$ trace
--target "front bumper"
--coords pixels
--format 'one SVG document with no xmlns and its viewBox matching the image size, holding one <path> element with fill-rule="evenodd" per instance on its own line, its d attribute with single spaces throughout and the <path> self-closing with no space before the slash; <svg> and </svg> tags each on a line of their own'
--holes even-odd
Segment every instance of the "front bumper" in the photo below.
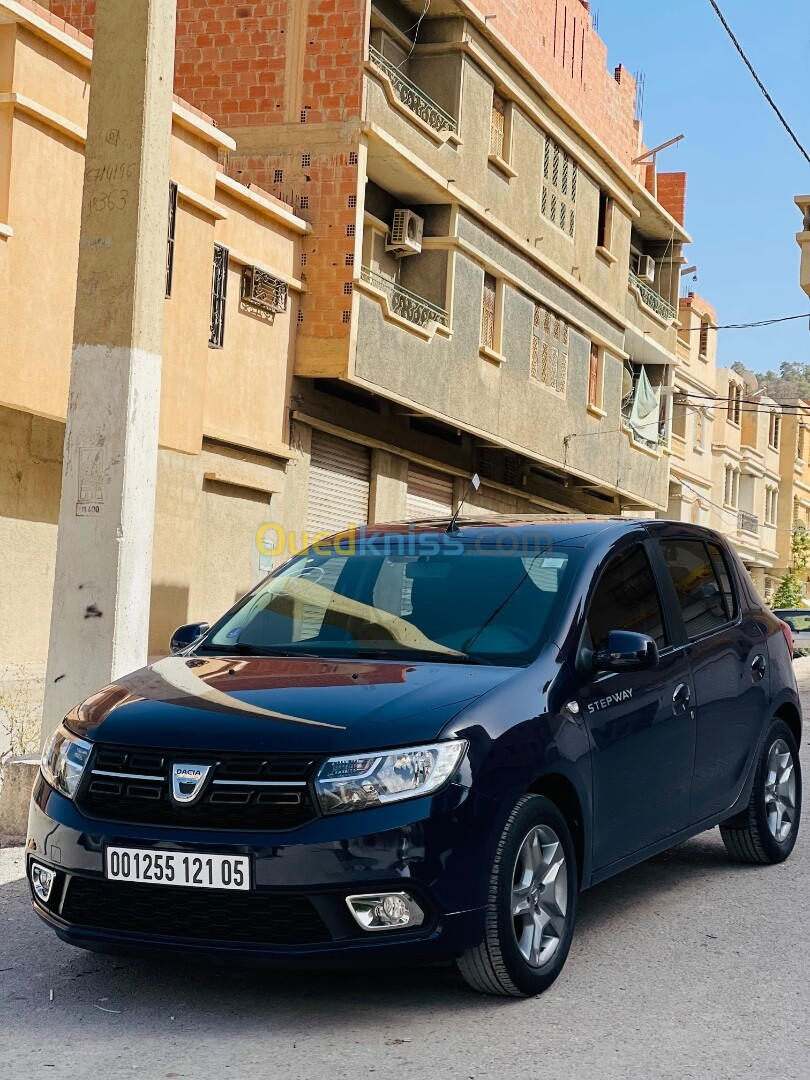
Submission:
<svg viewBox="0 0 810 1080">
<path fill-rule="evenodd" d="M 417 961 L 456 956 L 480 940 L 491 863 L 488 839 L 493 820 L 493 803 L 467 788 L 450 785 L 435 795 L 379 808 L 316 819 L 291 832 L 271 834 L 197 830 L 104 822 L 84 817 L 72 802 L 50 788 L 40 775 L 34 789 L 28 828 L 27 874 L 35 860 L 58 873 L 47 905 L 32 893 L 33 908 L 66 942 L 101 951 L 156 950 L 289 963 L 313 963 L 340 958 L 365 962 L 376 957 Z M 104 850 L 110 844 L 153 850 L 248 855 L 252 858 L 254 888 L 249 894 L 113 882 L 104 878 Z M 405 890 L 426 913 L 420 927 L 368 932 L 356 924 L 345 901 L 348 894 Z"/>
</svg>

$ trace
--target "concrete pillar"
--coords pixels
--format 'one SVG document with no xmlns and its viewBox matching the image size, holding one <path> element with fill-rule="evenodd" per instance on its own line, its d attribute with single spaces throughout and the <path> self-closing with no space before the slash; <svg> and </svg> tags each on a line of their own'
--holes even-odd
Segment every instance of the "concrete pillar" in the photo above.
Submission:
<svg viewBox="0 0 810 1080">
<path fill-rule="evenodd" d="M 97 0 L 73 345 L 64 454 L 55 579 L 43 721 L 43 740 L 72 706 L 107 682 L 146 663 L 156 476 L 166 254 L 176 0 Z"/>
<path fill-rule="evenodd" d="M 369 520 L 370 524 L 400 521 L 404 518 L 407 492 L 408 460 L 388 451 L 374 448 L 371 455 L 371 487 L 369 505 Z"/>
</svg>

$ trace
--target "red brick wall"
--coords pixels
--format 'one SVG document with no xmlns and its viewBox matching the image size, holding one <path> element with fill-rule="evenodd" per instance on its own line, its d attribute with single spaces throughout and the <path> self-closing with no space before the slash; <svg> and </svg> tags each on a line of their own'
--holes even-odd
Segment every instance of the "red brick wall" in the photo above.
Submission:
<svg viewBox="0 0 810 1080">
<path fill-rule="evenodd" d="M 673 173 L 659 173 L 657 177 L 657 189 L 658 201 L 680 224 L 684 224 L 685 214 L 687 176 L 686 172 L 675 172 Z"/>
<path fill-rule="evenodd" d="M 174 92 L 215 118 L 220 125 L 229 128 L 283 123 L 284 113 L 288 0 L 177 0 L 177 30 Z M 363 33 L 365 0 L 295 0 L 309 5 L 303 75 L 303 107 L 309 123 L 334 123 L 360 116 Z M 49 10 L 78 28 L 92 34 L 96 0 L 49 0 Z"/>
<path fill-rule="evenodd" d="M 175 92 L 208 115 L 237 138 L 249 127 L 252 152 L 229 155 L 225 170 L 243 183 L 253 183 L 284 201 L 313 226 L 313 234 L 304 238 L 302 276 L 312 288 L 301 300 L 299 334 L 330 339 L 347 337 L 350 329 L 343 313 L 351 310 L 352 296 L 345 291 L 352 279 L 355 238 L 350 234 L 357 221 L 358 173 L 355 157 L 359 148 L 359 122 L 361 101 L 365 0 L 293 0 L 308 5 L 301 87 L 285 87 L 289 3 L 283 0 L 178 0 L 175 75 Z M 285 93 L 300 93 L 300 107 L 295 110 L 295 150 L 277 150 L 271 132 L 265 140 L 256 131 L 285 123 Z M 50 0 L 51 11 L 91 31 L 95 0 Z M 323 129 L 309 147 L 306 125 L 347 124 L 332 143 L 324 143 Z"/>
<path fill-rule="evenodd" d="M 63 0 L 43 0 L 43 5 L 56 15 L 69 23 L 79 30 L 92 36 L 92 31 L 96 5 L 95 0 Z"/>
<path fill-rule="evenodd" d="M 638 135 L 635 123 L 636 82 L 622 66 L 612 72 L 607 69 L 607 47 L 592 27 L 588 4 L 580 0 L 472 0 L 482 14 L 498 16 L 488 24 L 491 31 L 500 36 L 532 67 L 551 88 L 562 103 L 604 143 L 627 168 L 638 153 Z"/>
</svg>

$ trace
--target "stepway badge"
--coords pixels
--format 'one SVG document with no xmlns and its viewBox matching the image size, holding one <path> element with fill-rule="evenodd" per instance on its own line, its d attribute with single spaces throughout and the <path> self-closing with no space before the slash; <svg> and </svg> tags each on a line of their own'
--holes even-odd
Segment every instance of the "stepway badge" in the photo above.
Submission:
<svg viewBox="0 0 810 1080">
<path fill-rule="evenodd" d="M 633 696 L 633 689 L 626 689 L 617 692 L 604 698 L 597 700 L 588 704 L 588 712 L 591 713 L 602 710 L 629 699 Z"/>
</svg>

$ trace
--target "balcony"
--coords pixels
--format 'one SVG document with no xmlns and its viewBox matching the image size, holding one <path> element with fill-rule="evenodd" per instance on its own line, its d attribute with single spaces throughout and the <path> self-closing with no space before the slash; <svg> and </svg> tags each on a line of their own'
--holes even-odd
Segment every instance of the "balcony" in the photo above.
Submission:
<svg viewBox="0 0 810 1080">
<path fill-rule="evenodd" d="M 446 133 L 457 134 L 457 121 L 426 94 L 393 63 L 372 45 L 369 45 L 369 56 L 371 63 L 389 80 L 394 92 L 402 104 L 431 129 L 439 134 Z"/>
<path fill-rule="evenodd" d="M 810 196 L 798 196 L 795 201 L 803 216 L 802 231 L 798 233 L 796 238 L 802 252 L 800 283 L 805 292 L 810 296 Z"/>
<path fill-rule="evenodd" d="M 743 532 L 758 537 L 759 533 L 759 521 L 758 516 L 741 510 L 738 514 L 738 532 Z"/>
<path fill-rule="evenodd" d="M 432 324 L 449 328 L 449 316 L 447 312 L 388 278 L 364 266 L 361 270 L 361 280 L 372 288 L 386 295 L 391 313 L 419 327 L 425 328 Z"/>
<path fill-rule="evenodd" d="M 665 321 L 670 322 L 676 318 L 678 311 L 649 284 L 637 276 L 631 269 L 629 275 L 629 284 L 632 289 L 636 290 L 643 304 Z"/>
</svg>

